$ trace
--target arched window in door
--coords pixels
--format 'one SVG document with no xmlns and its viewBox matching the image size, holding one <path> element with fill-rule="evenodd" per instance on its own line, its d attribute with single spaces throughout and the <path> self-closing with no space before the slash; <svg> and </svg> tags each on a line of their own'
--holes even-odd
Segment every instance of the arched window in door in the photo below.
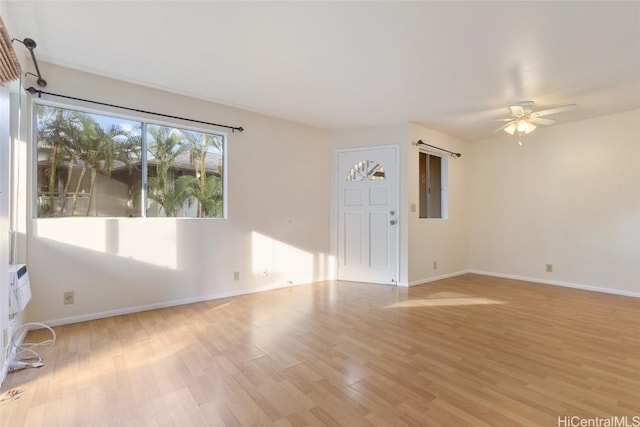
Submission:
<svg viewBox="0 0 640 427">
<path fill-rule="evenodd" d="M 385 180 L 385 174 L 384 167 L 378 163 L 373 161 L 368 160 L 360 161 L 353 165 L 347 174 L 346 181 L 381 180 Z"/>
</svg>

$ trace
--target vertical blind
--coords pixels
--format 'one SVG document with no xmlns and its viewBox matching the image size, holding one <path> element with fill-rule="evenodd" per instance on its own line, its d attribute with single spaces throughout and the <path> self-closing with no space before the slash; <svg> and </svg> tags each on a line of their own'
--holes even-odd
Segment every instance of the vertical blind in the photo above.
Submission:
<svg viewBox="0 0 640 427">
<path fill-rule="evenodd" d="M 0 84 L 3 85 L 19 78 L 21 73 L 21 69 L 15 52 L 11 43 L 11 39 L 1 17 L 0 18 Z"/>
</svg>

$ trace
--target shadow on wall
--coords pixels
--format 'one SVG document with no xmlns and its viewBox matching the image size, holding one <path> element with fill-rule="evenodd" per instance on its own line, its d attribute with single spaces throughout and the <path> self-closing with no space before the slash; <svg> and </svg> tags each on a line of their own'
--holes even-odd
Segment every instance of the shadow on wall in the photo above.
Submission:
<svg viewBox="0 0 640 427">
<path fill-rule="evenodd" d="M 236 295 L 249 292 L 330 279 L 333 257 L 321 252 L 306 251 L 296 246 L 254 231 L 238 230 L 231 221 L 183 220 L 156 218 L 150 221 L 142 219 L 86 218 L 35 219 L 31 224 L 31 232 L 28 237 L 28 261 L 33 291 L 33 300 L 29 311 L 31 320 L 45 320 L 60 319 L 151 305 L 177 303 Z M 75 291 L 75 305 L 63 305 L 63 292 Z M 313 246 L 313 238 L 292 236 L 291 240 L 304 241 Z"/>
<path fill-rule="evenodd" d="M 255 231 L 249 232 L 229 229 L 216 221 L 211 222 L 155 218 L 151 222 L 144 219 L 115 219 L 93 218 L 74 219 L 60 218 L 33 221 L 32 234 L 34 239 L 60 243 L 100 254 L 107 254 L 175 271 L 201 269 L 205 270 L 215 266 L 220 269 L 234 270 L 224 262 L 235 260 L 236 268 L 260 276 L 279 275 L 289 281 L 309 281 L 315 278 L 323 279 L 329 276 L 333 257 L 324 253 L 306 251 L 294 245 Z M 250 234 L 250 240 L 246 242 L 242 235 Z M 250 267 L 246 270 L 245 265 L 250 259 Z"/>
<path fill-rule="evenodd" d="M 314 277 L 314 256 L 310 253 L 272 238 L 268 236 L 254 231 L 251 233 L 252 239 L 252 263 L 251 270 L 254 275 L 262 275 L 266 277 L 270 275 L 274 275 L 282 278 L 285 282 L 298 282 L 302 280 Z"/>
<path fill-rule="evenodd" d="M 175 271 L 150 265 L 104 253 L 73 246 L 47 239 L 41 239 L 30 244 L 28 266 L 32 292 L 32 299 L 26 310 L 28 321 L 40 322 L 71 323 L 64 320 L 88 315 L 94 317 L 98 314 L 115 310 L 148 305 L 178 299 L 181 295 L 175 284 L 177 280 Z M 71 305 L 64 305 L 64 292 L 75 292 L 75 302 Z"/>
<path fill-rule="evenodd" d="M 176 221 L 167 220 L 150 230 L 142 224 L 142 220 L 135 219 L 126 221 L 121 221 L 117 219 L 87 219 L 61 218 L 59 219 L 44 219 L 33 221 L 33 236 L 39 239 L 45 239 L 101 253 L 109 254 L 173 270 L 177 269 L 176 240 Z"/>
</svg>

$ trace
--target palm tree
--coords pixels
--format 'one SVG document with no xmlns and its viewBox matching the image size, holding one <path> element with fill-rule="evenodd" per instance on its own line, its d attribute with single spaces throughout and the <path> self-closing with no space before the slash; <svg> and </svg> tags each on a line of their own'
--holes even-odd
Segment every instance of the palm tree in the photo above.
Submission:
<svg viewBox="0 0 640 427">
<path fill-rule="evenodd" d="M 218 216 L 221 209 L 213 208 L 221 202 L 222 195 L 221 174 L 212 173 L 207 171 L 206 164 L 207 155 L 212 147 L 222 154 L 222 137 L 217 135 L 203 134 L 192 132 L 186 132 L 186 143 L 189 148 L 190 161 L 195 170 L 197 188 L 195 190 L 194 195 L 198 200 L 199 204 L 198 209 L 198 217 Z M 219 193 L 220 201 L 216 200 Z M 212 196 L 215 199 L 207 199 Z"/>
<path fill-rule="evenodd" d="M 142 181 L 140 180 L 141 168 L 137 168 L 133 165 L 139 164 L 140 166 L 142 142 L 141 127 L 137 126 L 127 132 L 126 138 L 121 145 L 121 150 L 126 153 L 127 162 L 126 164 L 129 176 L 128 185 L 128 196 L 127 209 L 130 213 L 130 217 L 134 215 L 132 213 L 137 207 L 138 211 L 140 207 L 137 202 L 139 199 Z M 138 174 L 138 179 L 131 179 L 135 170 Z"/>
<path fill-rule="evenodd" d="M 193 190 L 195 186 L 195 177 L 191 175 L 184 175 L 179 177 L 172 183 L 164 187 L 160 185 L 158 176 L 149 178 L 150 191 L 148 197 L 157 202 L 165 212 L 165 216 L 170 217 L 174 217 L 178 215 L 185 202 L 194 195 Z"/>
<path fill-rule="evenodd" d="M 64 216 L 66 205 L 66 199 L 72 179 L 74 168 L 77 163 L 77 158 L 83 145 L 82 141 L 88 137 L 93 132 L 96 125 L 95 121 L 90 117 L 85 114 L 77 113 L 69 123 L 70 125 L 69 139 L 61 146 L 67 155 L 68 165 L 68 172 L 64 188 L 60 195 L 60 216 Z M 77 190 L 74 196 L 74 201 L 77 197 Z"/>
<path fill-rule="evenodd" d="M 75 147 L 77 151 L 76 154 L 77 158 L 82 165 L 80 175 L 76 184 L 70 215 L 74 216 L 80 191 L 88 166 L 92 166 L 92 171 L 95 171 L 95 167 L 93 167 L 99 158 L 99 149 L 97 145 L 99 141 L 97 135 L 101 127 L 94 121 L 92 126 L 85 128 L 84 132 L 76 141 Z"/>
<path fill-rule="evenodd" d="M 85 164 L 84 168 L 88 163 L 91 167 L 91 177 L 86 215 L 89 216 L 92 204 L 93 195 L 98 170 L 105 176 L 110 176 L 115 162 L 120 162 L 129 165 L 129 152 L 125 149 L 121 141 L 127 137 L 127 132 L 114 124 L 107 130 L 96 124 L 94 137 L 89 139 L 90 143 L 87 150 L 83 153 Z"/>
<path fill-rule="evenodd" d="M 178 211 L 188 196 L 183 199 L 182 198 L 187 194 L 187 184 L 190 186 L 194 184 L 189 180 L 178 178 L 175 183 L 169 182 L 169 170 L 178 156 L 185 152 L 187 148 L 182 142 L 182 133 L 178 129 L 161 126 L 153 126 L 149 125 L 147 131 L 153 140 L 148 146 L 148 151 L 153 157 L 155 161 L 156 177 L 149 178 L 149 187 L 150 185 L 149 197 L 160 204 L 165 211 L 165 215 L 170 216 L 176 216 Z M 176 208 L 175 204 L 182 199 L 182 204 Z"/>
<path fill-rule="evenodd" d="M 192 194 L 199 201 L 199 217 L 220 217 L 223 213 L 223 189 L 221 177 L 216 175 L 204 176 L 204 180 L 197 178 L 197 184 L 193 190 Z"/>
<path fill-rule="evenodd" d="M 56 112 L 52 107 L 38 106 L 37 110 L 38 118 L 38 148 L 49 151 L 48 164 L 48 207 L 42 207 L 43 212 L 52 212 L 54 205 L 54 195 L 56 182 L 58 147 L 64 137 L 64 132 L 60 130 L 63 122 L 62 117 L 62 110 Z"/>
<path fill-rule="evenodd" d="M 69 172 L 70 174 L 73 166 L 75 152 L 73 147 L 78 135 L 86 125 L 87 116 L 79 112 L 46 106 L 37 105 L 38 124 L 37 131 L 38 147 L 39 151 L 48 151 L 48 207 L 42 207 L 42 211 L 50 213 L 55 211 L 54 205 L 57 181 L 57 170 L 60 159 L 61 151 L 67 154 L 67 159 L 69 162 Z M 68 190 L 68 184 L 71 177 L 69 176 L 65 185 L 65 189 Z M 61 200 L 61 215 L 64 208 L 64 200 Z"/>
</svg>

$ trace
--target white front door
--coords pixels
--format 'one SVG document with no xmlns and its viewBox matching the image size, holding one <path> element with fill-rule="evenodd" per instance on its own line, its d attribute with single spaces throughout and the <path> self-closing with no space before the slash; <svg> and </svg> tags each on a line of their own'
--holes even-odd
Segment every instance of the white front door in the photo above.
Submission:
<svg viewBox="0 0 640 427">
<path fill-rule="evenodd" d="M 342 280 L 389 284 L 396 284 L 398 277 L 398 207 L 397 147 L 385 147 L 344 151 L 338 151 L 338 279 Z"/>
</svg>

